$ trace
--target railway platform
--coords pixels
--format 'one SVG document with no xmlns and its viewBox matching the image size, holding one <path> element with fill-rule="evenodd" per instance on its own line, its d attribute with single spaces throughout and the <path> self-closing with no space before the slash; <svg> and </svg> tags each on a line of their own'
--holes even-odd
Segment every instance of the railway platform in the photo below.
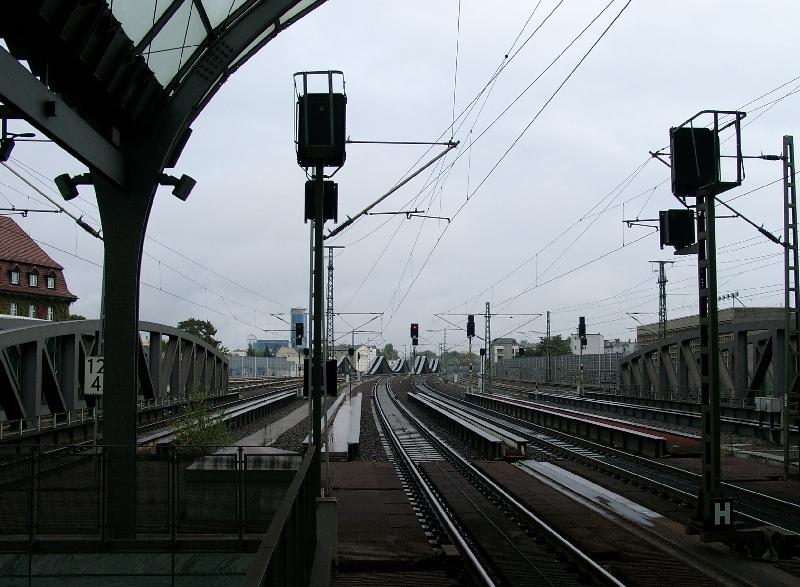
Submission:
<svg viewBox="0 0 800 587">
<path fill-rule="evenodd" d="M 405 493 L 403 484 L 392 464 L 383 462 L 352 461 L 330 463 L 331 495 L 337 499 L 338 537 L 338 557 L 337 572 L 331 584 L 350 584 L 354 581 L 367 579 L 383 584 L 383 573 L 396 583 L 403 574 L 408 573 L 406 584 L 451 585 L 452 581 L 442 569 L 447 564 L 441 550 L 434 547 L 416 514 L 415 507 Z M 393 572 L 399 570 L 404 568 L 404 573 Z"/>
</svg>

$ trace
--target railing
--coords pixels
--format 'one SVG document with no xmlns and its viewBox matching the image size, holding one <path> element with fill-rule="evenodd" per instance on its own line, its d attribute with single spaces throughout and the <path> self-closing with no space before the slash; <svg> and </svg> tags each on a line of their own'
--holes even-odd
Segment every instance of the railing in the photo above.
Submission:
<svg viewBox="0 0 800 587">
<path fill-rule="evenodd" d="M 135 535 L 138 540 L 191 540 L 200 535 L 212 536 L 216 539 L 239 543 L 244 539 L 257 539 L 270 528 L 274 518 L 285 509 L 287 487 L 291 495 L 298 493 L 293 488 L 305 478 L 308 467 L 300 455 L 264 455 L 250 447 L 229 447 L 220 449 L 205 447 L 170 447 L 164 450 L 140 449 L 130 457 L 113 454 L 114 458 L 134 458 L 136 467 L 136 495 L 134 504 L 136 519 Z M 114 447 L 61 446 L 61 450 L 44 452 L 35 447 L 25 456 L 0 464 L 0 540 L 13 540 L 21 543 L 45 539 L 69 542 L 79 539 L 106 540 L 108 465 Z"/>
<path fill-rule="evenodd" d="M 19 438 L 27 432 L 33 434 L 62 427 L 66 427 L 86 422 L 93 422 L 97 408 L 83 408 L 66 412 L 50 414 L 43 414 L 34 418 L 26 418 L 11 420 L 0 420 L 0 441 L 10 438 Z M 192 396 L 171 396 L 166 398 L 159 398 L 147 400 L 139 400 L 136 405 L 138 410 L 179 406 L 190 400 Z M 221 396 L 212 396 L 210 401 Z M 99 413 L 102 420 L 102 408 Z"/>
<path fill-rule="evenodd" d="M 315 483 L 308 477 L 316 448 L 311 445 L 280 506 L 273 518 L 257 552 L 248 568 L 244 584 L 250 587 L 266 585 L 307 585 L 311 576 L 316 544 L 316 506 Z"/>
<path fill-rule="evenodd" d="M 26 418 L 14 420 L 0 421 L 0 441 L 9 438 L 23 436 L 25 432 L 36 433 L 44 430 L 53 429 L 60 427 L 67 427 L 78 423 L 89 422 L 93 421 L 96 408 L 84 408 L 63 413 L 47 414 L 38 416 L 35 418 Z"/>
<path fill-rule="evenodd" d="M 615 388 L 610 388 L 607 393 L 627 397 L 693 403 L 699 404 L 699 389 L 694 386 L 666 386 L 646 388 L 636 385 L 620 385 Z M 736 397 L 736 390 L 723 387 L 720 391 L 720 405 L 735 408 L 755 408 L 755 400 L 751 397 Z"/>
</svg>

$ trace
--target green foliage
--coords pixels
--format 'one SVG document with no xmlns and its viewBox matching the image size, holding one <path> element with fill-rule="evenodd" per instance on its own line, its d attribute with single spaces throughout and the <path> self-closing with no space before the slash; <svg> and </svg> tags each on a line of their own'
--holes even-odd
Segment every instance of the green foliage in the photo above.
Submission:
<svg viewBox="0 0 800 587">
<path fill-rule="evenodd" d="M 217 330 L 209 320 L 201 320 L 193 318 L 189 318 L 176 324 L 178 328 L 203 340 L 215 347 L 219 346 L 220 341 L 215 339 L 214 336 L 217 332 Z"/>
<path fill-rule="evenodd" d="M 550 337 L 549 342 L 550 356 L 563 355 L 567 355 L 571 354 L 570 343 L 569 339 L 565 339 L 560 335 Z M 547 337 L 543 337 L 533 348 L 532 356 L 546 356 L 547 354 L 548 341 Z"/>
<path fill-rule="evenodd" d="M 386 343 L 382 352 L 382 354 L 386 360 L 394 360 L 400 357 L 397 351 L 396 351 L 391 343 Z"/>
<path fill-rule="evenodd" d="M 78 314 L 69 314 L 68 320 L 72 321 L 81 320 L 86 320 L 86 317 Z"/>
<path fill-rule="evenodd" d="M 253 343 L 249 343 L 246 352 L 246 356 L 253 357 L 271 357 L 273 356 L 269 349 L 265 348 L 261 351 L 255 350 L 252 344 Z"/>
<path fill-rule="evenodd" d="M 192 454 L 208 454 L 232 443 L 232 436 L 227 426 L 219 414 L 215 415 L 208 402 L 206 389 L 201 389 L 192 392 L 188 402 L 182 407 L 180 416 L 172 426 L 176 434 L 174 444 L 179 447 L 186 447 L 181 452 Z"/>
</svg>

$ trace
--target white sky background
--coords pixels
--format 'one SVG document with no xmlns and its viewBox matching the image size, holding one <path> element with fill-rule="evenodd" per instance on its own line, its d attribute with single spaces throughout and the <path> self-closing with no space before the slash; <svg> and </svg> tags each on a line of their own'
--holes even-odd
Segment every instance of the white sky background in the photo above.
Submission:
<svg viewBox="0 0 800 587">
<path fill-rule="evenodd" d="M 798 76 L 796 32 L 800 8 L 797 2 L 693 1 L 651 2 L 635 0 L 449 226 L 421 274 L 421 269 L 447 222 L 382 216 L 363 218 L 328 244 L 349 245 L 336 256 L 335 303 L 337 311 L 387 313 L 362 329 L 383 330 L 383 336 L 357 335 L 376 344 L 407 344 L 409 322 L 420 322 L 421 344 L 441 342 L 443 324 L 433 313 L 483 313 L 485 301 L 506 314 L 552 311 L 552 333 L 570 334 L 583 314 L 590 330 L 611 338 L 634 338 L 636 323 L 625 312 L 643 312 L 643 322 L 657 321 L 657 283 L 649 259 L 675 259 L 668 271 L 669 317 L 696 314 L 696 257 L 673 257 L 671 250 L 659 251 L 657 233 L 576 271 L 559 276 L 652 230 L 623 227 L 623 200 L 626 218 L 656 218 L 658 210 L 678 207 L 669 190 L 669 169 L 652 159 L 624 190 L 602 200 L 646 160 L 649 151 L 668 145 L 668 129 L 705 108 L 735 109 Z M 265 339 L 283 336 L 260 330 L 289 328 L 268 314 L 308 304 L 308 225 L 303 224 L 303 175 L 294 154 L 292 73 L 303 70 L 338 69 L 345 71 L 348 97 L 347 132 L 355 140 L 436 140 L 452 123 L 458 2 L 331 0 L 273 40 L 226 83 L 198 120 L 174 174 L 189 174 L 199 182 L 186 203 L 159 189 L 147 235 L 229 279 L 225 279 L 148 240 L 142 278 L 141 319 L 172 324 L 190 316 L 212 320 L 228 348 L 243 348 L 249 333 Z M 452 170 L 424 191 L 428 172 L 389 198 L 378 210 L 428 209 L 430 214 L 452 217 L 625 3 L 616 0 L 603 16 L 469 151 L 469 128 L 475 139 L 597 13 L 606 2 L 566 0 L 498 78 L 478 119 L 474 109 L 455 137 L 462 144 L 443 161 Z M 535 5 L 535 1 L 491 3 L 462 0 L 455 112 L 459 113 L 487 83 Z M 782 306 L 782 250 L 737 218 L 718 220 L 719 294 L 737 290 L 746 306 Z M 63 215 L 39 214 L 16 220 L 37 240 L 64 268 L 69 287 L 80 299 L 71 310 L 93 318 L 99 314 L 100 268 L 73 255 L 101 264 L 102 246 Z M 355 213 L 394 185 L 425 151 L 420 147 L 350 145 L 345 166 L 338 174 L 340 219 Z M 757 108 L 800 87 L 800 79 L 749 106 L 742 146 L 745 154 L 779 153 L 783 134 L 798 134 L 796 94 L 768 107 Z M 48 178 L 86 170 L 50 143 L 19 143 L 12 156 Z M 780 182 L 734 201 L 741 212 L 778 233 L 782 230 L 782 187 Z M 782 176 L 779 162 L 747 161 L 744 186 L 722 196 L 727 200 Z M 532 339 L 545 328 L 545 318 L 494 318 L 492 334 Z M 0 206 L 27 206 L 35 193 L 0 167 Z M 89 219 L 98 217 L 91 188 L 84 186 L 76 203 Z M 516 47 L 558 3 L 543 0 Z M 607 212 L 574 223 L 598 203 Z M 448 344 L 466 342 L 463 333 L 447 332 Z M 335 326 L 339 334 L 352 328 L 340 318 Z M 368 318 L 346 316 L 349 325 L 357 326 Z M 11 131 L 29 131 L 22 122 L 11 122 Z M 528 259 L 522 269 L 497 282 Z"/>
</svg>

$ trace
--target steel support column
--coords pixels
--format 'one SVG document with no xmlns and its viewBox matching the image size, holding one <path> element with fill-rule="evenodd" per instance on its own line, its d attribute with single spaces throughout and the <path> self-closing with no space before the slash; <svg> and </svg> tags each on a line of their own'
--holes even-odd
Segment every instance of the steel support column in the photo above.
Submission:
<svg viewBox="0 0 800 587">
<path fill-rule="evenodd" d="M 782 440 L 784 448 L 784 462 L 783 477 L 788 480 L 790 469 L 790 421 L 792 417 L 792 407 L 800 398 L 798 387 L 798 376 L 800 369 L 798 362 L 798 335 L 800 335 L 800 264 L 798 258 L 798 223 L 795 166 L 793 137 L 784 135 L 783 140 L 784 232 L 785 305 L 784 376 L 784 391 L 782 421 Z"/>
<path fill-rule="evenodd" d="M 491 321 L 490 302 L 486 301 L 485 318 L 485 336 L 486 354 L 484 360 L 484 374 L 482 379 L 483 387 L 483 393 L 492 393 L 491 380 L 491 367 L 492 363 L 491 358 Z"/>
<path fill-rule="evenodd" d="M 702 485 L 699 492 L 698 509 L 698 519 L 706 529 L 715 527 L 712 499 L 722 498 L 720 483 L 721 479 L 719 421 L 720 415 L 718 313 L 717 302 L 714 194 L 713 190 L 704 190 L 696 196 L 697 214 L 699 311 L 700 343 L 700 370 L 701 388 L 700 393 L 701 427 Z"/>
<path fill-rule="evenodd" d="M 317 166 L 314 177 L 315 185 L 314 259 L 313 288 L 313 332 L 311 386 L 312 416 L 312 432 L 311 445 L 317 447 L 322 446 L 321 430 L 323 382 L 323 325 L 322 314 L 324 309 L 323 298 L 323 240 L 324 218 L 323 206 L 324 202 L 324 170 L 323 166 Z M 319 496 L 321 480 L 321 449 L 314 452 L 314 458 L 310 472 L 313 495 Z"/>
<path fill-rule="evenodd" d="M 104 350 L 105 362 L 104 385 L 104 441 L 107 453 L 106 509 L 109 538 L 131 538 L 135 536 L 136 520 L 136 468 L 135 457 L 137 434 L 137 414 L 139 342 L 139 288 L 142 253 L 146 227 L 157 182 L 157 173 L 148 176 L 140 169 L 128 176 L 137 179 L 123 190 L 99 174 L 93 173 L 94 182 L 103 229 L 104 243 Z"/>
</svg>

